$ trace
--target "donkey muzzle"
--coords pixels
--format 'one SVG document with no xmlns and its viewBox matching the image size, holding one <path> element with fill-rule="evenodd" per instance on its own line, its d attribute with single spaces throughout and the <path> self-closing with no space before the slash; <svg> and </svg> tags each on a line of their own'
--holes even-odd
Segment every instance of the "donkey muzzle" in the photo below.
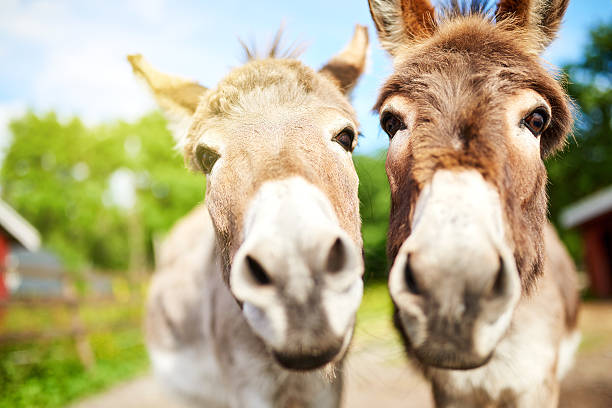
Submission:
<svg viewBox="0 0 612 408">
<path fill-rule="evenodd" d="M 389 277 L 390 292 L 397 309 L 396 321 L 410 347 L 423 363 L 443 368 L 464 369 L 477 367 L 487 362 L 499 340 L 508 328 L 514 308 L 520 295 L 520 282 L 513 254 L 505 234 L 501 201 L 496 190 L 476 171 L 460 171 L 438 170 L 430 184 L 426 185 L 417 201 L 410 235 L 403 243 L 394 261 Z"/>
</svg>

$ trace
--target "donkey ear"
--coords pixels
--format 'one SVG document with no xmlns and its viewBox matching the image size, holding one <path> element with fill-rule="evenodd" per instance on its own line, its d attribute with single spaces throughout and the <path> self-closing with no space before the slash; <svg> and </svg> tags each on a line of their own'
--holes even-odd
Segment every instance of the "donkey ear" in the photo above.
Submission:
<svg viewBox="0 0 612 408">
<path fill-rule="evenodd" d="M 158 104 L 168 119 L 175 139 L 178 143 L 183 138 L 183 134 L 198 106 L 201 98 L 206 93 L 206 88 L 197 83 L 180 77 L 167 75 L 158 71 L 149 64 L 139 53 L 135 55 L 129 55 L 127 58 L 131 65 L 135 74 L 145 80 L 152 92 Z"/>
<path fill-rule="evenodd" d="M 350 92 L 356 84 L 365 67 L 369 41 L 368 36 L 367 28 L 360 25 L 356 25 L 354 34 L 351 40 L 343 50 L 329 61 L 319 72 L 335 80 L 342 92 L 346 94 Z"/>
<path fill-rule="evenodd" d="M 535 48 L 535 52 L 541 52 L 554 40 L 559 29 L 564 15 L 570 0 L 500 0 L 496 13 L 496 17 L 497 21 L 510 20 L 512 25 L 518 26 L 526 29 L 535 36 L 537 44 Z"/>
<path fill-rule="evenodd" d="M 369 6 L 371 14 L 377 30 L 379 39 L 382 45 L 391 55 L 395 55 L 401 46 L 414 40 L 431 35 L 436 27 L 435 16 L 435 11 L 429 0 L 369 0 Z"/>
</svg>

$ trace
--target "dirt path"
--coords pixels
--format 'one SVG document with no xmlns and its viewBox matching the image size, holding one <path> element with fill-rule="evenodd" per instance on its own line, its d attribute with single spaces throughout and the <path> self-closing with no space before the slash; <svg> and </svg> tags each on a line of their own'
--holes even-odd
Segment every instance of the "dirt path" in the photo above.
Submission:
<svg viewBox="0 0 612 408">
<path fill-rule="evenodd" d="M 396 356 L 402 351 L 398 348 L 396 352 L 391 352 L 387 349 L 376 348 L 372 347 L 350 356 L 347 362 L 347 373 L 344 408 L 382 408 L 391 407 L 414 408 L 425 408 L 434 407 L 429 386 L 419 373 L 406 364 L 402 354 L 401 359 Z"/>
<path fill-rule="evenodd" d="M 419 375 L 406 364 L 401 347 L 395 340 L 390 327 L 384 323 L 373 332 L 368 328 L 358 327 L 355 344 L 346 364 L 346 388 L 344 407 L 349 408 L 429 408 L 433 407 L 429 387 Z M 573 369 L 568 375 L 562 386 L 560 408 L 612 408 L 612 303 L 591 303 L 584 306 L 581 314 L 580 323 L 583 335 L 583 341 Z M 155 408 L 186 408 L 167 396 L 151 376 L 147 375 L 116 387 L 102 394 L 75 404 L 70 408 L 115 408 L 132 407 Z"/>
<path fill-rule="evenodd" d="M 70 408 L 126 408 L 130 407 L 147 408 L 186 408 L 182 405 L 177 403 L 162 390 L 151 375 L 147 375 L 114 387 L 107 391 L 79 402 L 70 406 Z"/>
<path fill-rule="evenodd" d="M 351 357 L 347 363 L 348 373 L 344 406 L 354 408 L 390 407 L 421 408 L 433 407 L 428 386 L 416 373 L 401 364 L 389 364 L 385 362 L 388 356 L 379 354 L 380 350 L 370 352 Z M 74 404 L 70 408 L 125 408 L 129 407 L 156 408 L 190 408 L 175 400 L 164 391 L 150 374 L 115 387 L 101 394 Z"/>
<path fill-rule="evenodd" d="M 569 372 L 562 385 L 560 403 L 560 408 L 586 407 L 591 408 L 612 408 L 612 302 L 602 303 L 584 303 L 581 313 L 579 322 L 582 333 L 582 342 L 573 369 Z"/>
</svg>

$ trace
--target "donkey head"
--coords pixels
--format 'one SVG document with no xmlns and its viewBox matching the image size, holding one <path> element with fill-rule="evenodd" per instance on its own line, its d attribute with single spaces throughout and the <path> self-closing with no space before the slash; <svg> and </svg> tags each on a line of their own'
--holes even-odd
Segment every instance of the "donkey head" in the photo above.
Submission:
<svg viewBox="0 0 612 408">
<path fill-rule="evenodd" d="M 407 344 L 423 363 L 446 368 L 470 368 L 484 364 L 507 329 L 521 293 L 526 293 L 543 269 L 543 229 L 546 219 L 546 172 L 542 159 L 561 147 L 572 123 L 569 102 L 562 88 L 539 61 L 539 54 L 553 39 L 567 5 L 568 0 L 501 0 L 495 10 L 486 1 L 454 2 L 438 13 L 427 0 L 370 0 L 370 8 L 382 45 L 393 56 L 395 71 L 383 86 L 375 108 L 379 111 L 382 127 L 390 138 L 386 167 L 392 194 L 388 248 L 389 255 L 394 261 L 389 278 L 389 288 L 396 307 L 396 323 L 400 328 Z"/>
<path fill-rule="evenodd" d="M 207 180 L 206 203 L 215 227 L 222 261 L 223 278 L 241 307 L 247 322 L 283 366 L 294 369 L 311 369 L 341 358 L 351 338 L 356 310 L 361 301 L 363 267 L 357 179 L 351 156 L 357 142 L 358 124 L 356 116 L 345 95 L 355 84 L 364 67 L 368 41 L 366 28 L 358 26 L 348 47 L 317 72 L 294 60 L 272 58 L 254 59 L 235 69 L 213 89 L 208 90 L 195 83 L 159 73 L 138 56 L 131 56 L 130 60 L 136 72 L 146 79 L 159 103 L 178 129 L 175 135 L 189 165 L 205 173 Z"/>
</svg>

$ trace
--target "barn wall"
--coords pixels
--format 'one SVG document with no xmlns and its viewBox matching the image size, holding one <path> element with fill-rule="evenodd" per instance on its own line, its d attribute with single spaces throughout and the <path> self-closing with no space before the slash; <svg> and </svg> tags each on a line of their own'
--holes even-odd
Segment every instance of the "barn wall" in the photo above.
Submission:
<svg viewBox="0 0 612 408">
<path fill-rule="evenodd" d="M 591 283 L 591 289 L 597 297 L 607 298 L 612 297 L 612 256 L 611 252 L 612 226 L 612 213 L 605 216 L 601 217 L 586 224 L 581 228 L 584 240 L 585 250 L 585 260 Z"/>
</svg>

